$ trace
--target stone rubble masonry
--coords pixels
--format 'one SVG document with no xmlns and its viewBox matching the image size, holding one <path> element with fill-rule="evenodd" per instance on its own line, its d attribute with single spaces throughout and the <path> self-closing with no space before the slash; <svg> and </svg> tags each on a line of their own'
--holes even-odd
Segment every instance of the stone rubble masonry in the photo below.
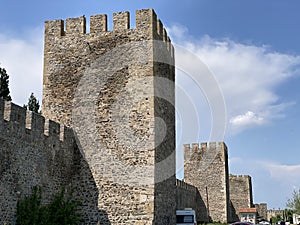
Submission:
<svg viewBox="0 0 300 225">
<path fill-rule="evenodd" d="M 136 28 L 130 30 L 129 12 L 113 13 L 113 31 L 107 31 L 107 15 L 95 15 L 90 17 L 90 33 L 86 33 L 86 18 L 84 17 L 66 19 L 66 23 L 62 20 L 45 21 L 45 27 L 44 58 L 43 97 L 43 115 L 47 118 L 60 122 L 71 127 L 71 121 L 74 95 L 78 84 L 85 70 L 103 54 L 119 46 L 133 41 L 154 40 L 159 40 L 165 42 L 173 62 L 174 62 L 174 49 L 165 29 L 153 10 L 136 10 Z M 66 30 L 63 29 L 66 24 Z M 115 62 L 108 62 L 113 64 Z"/>
<path fill-rule="evenodd" d="M 277 209 L 270 209 L 272 210 L 267 210 L 267 221 L 270 221 L 271 218 L 274 217 L 280 216 L 282 219 L 284 216 L 284 210 L 279 209 L 275 210 Z M 274 224 L 274 221 L 273 222 Z"/>
<path fill-rule="evenodd" d="M 0 204 L 0 224 L 14 224 L 16 211 L 17 201 L 31 194 L 33 186 L 40 185 L 42 189 L 42 204 L 49 203 L 54 195 L 61 191 L 63 186 L 69 191 L 74 169 L 73 160 L 76 154 L 73 148 L 74 144 L 73 131 L 68 128 L 50 120 L 47 120 L 40 115 L 26 110 L 22 107 L 16 105 L 10 102 L 3 101 L 0 97 Z"/>
<path fill-rule="evenodd" d="M 184 181 L 177 181 L 177 205 L 178 209 L 188 208 L 192 208 L 196 209 L 198 222 L 219 221 L 229 223 L 239 221 L 239 208 L 253 208 L 252 183 L 250 175 L 229 175 L 228 164 L 228 156 L 226 144 L 222 142 L 211 142 L 209 143 L 200 143 L 200 147 L 198 143 L 184 145 L 185 164 L 184 167 Z M 259 208 L 258 213 L 261 218 L 266 218 L 266 204 L 255 205 Z"/>
<path fill-rule="evenodd" d="M 45 28 L 43 92 L 43 112 L 44 116 L 74 129 L 77 137 L 78 146 L 85 159 L 78 159 L 78 163 L 90 168 L 93 179 L 92 187 L 97 191 L 93 193 L 97 199 L 96 204 L 102 212 L 95 212 L 91 224 L 101 219 L 101 224 L 175 224 L 176 196 L 175 157 L 175 82 L 174 49 L 164 27 L 152 9 L 136 10 L 136 28 L 130 28 L 130 12 L 113 13 L 113 30 L 107 31 L 107 15 L 95 15 L 90 17 L 90 33 L 86 32 L 86 17 L 82 17 L 63 20 L 45 21 Z M 82 190 L 77 197 L 85 197 L 84 188 L 85 179 L 91 180 L 85 177 L 80 180 L 84 172 L 76 171 L 78 190 Z M 130 184 L 132 175 L 128 171 L 137 167 L 136 185 Z M 85 93 L 87 97 L 86 101 L 77 101 L 77 93 Z M 95 110 L 85 106 L 91 98 L 94 102 Z M 120 52 L 115 50 L 129 45 L 136 46 Z M 140 49 L 136 44 L 144 41 L 148 41 L 144 48 Z M 143 185 L 138 183 L 146 178 L 151 181 Z M 107 74 L 108 69 L 115 69 L 112 77 Z M 146 62 L 140 63 L 136 62 L 141 58 L 148 58 Z M 161 82 L 156 78 L 163 78 L 169 82 Z M 115 53 L 101 60 L 103 56 L 108 55 L 113 52 Z M 141 170 L 152 165 L 153 169 Z M 85 218 L 92 218 L 87 211 Z M 87 71 L 92 71 L 88 80 Z M 159 41 L 163 43 L 158 45 L 153 41 Z M 79 112 L 79 119 L 73 115 Z M 80 85 L 85 78 L 85 86 Z M 94 123 L 91 127 L 85 123 Z M 104 66 L 101 70 L 97 65 Z"/>
<path fill-rule="evenodd" d="M 183 181 L 177 179 L 176 182 L 177 201 L 177 209 L 181 209 L 190 208 L 196 209 L 197 206 L 196 201 L 196 196 L 198 191 L 197 188 L 191 185 L 186 183 Z"/>
<path fill-rule="evenodd" d="M 207 209 L 200 194 L 198 189 L 196 187 L 189 184 L 181 180 L 177 180 L 176 185 L 177 205 L 177 209 L 181 209 L 190 208 L 194 209 L 196 212 L 197 223 L 201 222 L 200 223 L 206 222 L 207 214 Z"/>
<path fill-rule="evenodd" d="M 74 192 L 73 196 L 82 203 L 79 211 L 82 215 L 82 219 L 81 224 L 96 224 L 100 221 L 104 224 L 109 221 L 107 213 L 98 207 L 98 199 L 99 193 L 90 169 L 78 148 L 73 131 L 73 130 L 50 120 L 46 119 L 40 115 L 25 109 L 10 102 L 6 102 L 0 99 L 0 202 L 0 224 L 15 224 L 16 209 L 18 200 L 30 195 L 34 186 L 40 186 L 42 189 L 42 204 L 48 204 L 53 198 L 53 196 L 61 191 L 63 187 L 68 191 Z"/>
<path fill-rule="evenodd" d="M 261 203 L 259 204 L 255 204 L 255 208 L 257 209 L 258 215 L 261 217 L 259 218 L 264 220 L 271 221 L 268 218 L 268 217 L 267 213 L 268 215 L 267 203 Z"/>
<path fill-rule="evenodd" d="M 200 216 L 199 220 L 206 222 L 211 221 L 216 221 L 225 222 L 230 221 L 229 208 L 229 189 L 228 166 L 228 161 L 227 148 L 224 142 L 212 142 L 208 143 L 203 143 L 199 144 L 195 143 L 191 146 L 188 144 L 184 145 L 184 155 L 185 159 L 184 170 L 184 181 L 196 187 L 199 191 L 202 201 L 199 205 L 202 213 Z"/>
<path fill-rule="evenodd" d="M 248 175 L 230 175 L 229 178 L 230 195 L 230 199 L 232 206 L 232 212 L 231 212 L 233 220 L 238 220 L 239 218 L 239 209 L 244 208 L 251 208 L 255 205 L 253 205 L 252 186 L 252 181 L 250 176 Z"/>
</svg>

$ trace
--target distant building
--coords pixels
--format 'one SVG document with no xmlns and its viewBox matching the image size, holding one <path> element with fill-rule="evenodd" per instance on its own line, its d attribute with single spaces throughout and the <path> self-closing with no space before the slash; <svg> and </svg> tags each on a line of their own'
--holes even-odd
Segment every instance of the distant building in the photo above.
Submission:
<svg viewBox="0 0 300 225">
<path fill-rule="evenodd" d="M 240 221 L 243 222 L 250 222 L 254 224 L 256 224 L 257 220 L 257 209 L 255 208 L 241 208 L 239 211 Z"/>
<path fill-rule="evenodd" d="M 293 224 L 300 224 L 300 215 L 295 213 L 293 215 Z"/>
</svg>

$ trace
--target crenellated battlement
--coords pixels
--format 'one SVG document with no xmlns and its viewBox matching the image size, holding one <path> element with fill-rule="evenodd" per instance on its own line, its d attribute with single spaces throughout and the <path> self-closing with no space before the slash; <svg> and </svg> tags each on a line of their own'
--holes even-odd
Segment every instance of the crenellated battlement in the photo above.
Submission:
<svg viewBox="0 0 300 225">
<path fill-rule="evenodd" d="M 197 188 L 194 186 L 187 183 L 182 180 L 176 179 L 176 187 L 177 187 L 187 190 L 191 191 L 196 193 L 197 192 Z"/>
<path fill-rule="evenodd" d="M 186 153 L 191 152 L 197 152 L 202 153 L 206 151 L 218 150 L 222 150 L 226 152 L 227 152 L 227 147 L 225 143 L 223 142 L 204 142 L 200 143 L 192 143 L 191 145 L 189 144 L 184 144 L 184 150 Z"/>
<path fill-rule="evenodd" d="M 235 175 L 231 174 L 230 173 L 229 178 L 236 179 L 240 178 L 243 179 L 250 179 L 252 178 L 248 175 Z"/>
<path fill-rule="evenodd" d="M 130 13 L 127 11 L 123 12 L 119 12 L 113 13 L 113 29 L 110 31 L 108 31 L 108 18 L 106 14 L 94 15 L 90 16 L 90 30 L 88 34 L 86 29 L 87 25 L 85 15 L 77 18 L 67 18 L 65 21 L 60 19 L 59 20 L 45 21 L 45 36 L 48 37 L 52 36 L 59 37 L 77 35 L 89 35 L 93 36 L 97 35 L 102 36 L 106 36 L 112 33 L 118 32 L 136 32 L 140 33 L 141 31 L 148 34 L 149 36 L 153 36 L 149 39 L 161 40 L 167 42 L 171 42 L 170 38 L 168 37 L 167 32 L 162 23 L 160 19 L 158 19 L 156 14 L 153 9 L 144 9 L 140 10 L 136 10 L 136 27 L 131 29 L 130 24 Z"/>
<path fill-rule="evenodd" d="M 225 143 L 223 142 L 204 142 L 200 143 L 196 143 L 188 144 L 184 144 L 184 149 L 189 150 L 207 149 L 212 148 L 210 149 L 215 148 L 222 148 L 226 150 L 227 150 L 227 147 Z"/>
<path fill-rule="evenodd" d="M 42 204 L 47 204 L 63 187 L 70 186 L 75 164 L 74 158 L 81 157 L 80 152 L 76 150 L 73 131 L 53 121 L 49 120 L 38 114 L 27 110 L 26 109 L 11 102 L 5 101 L 0 97 L 0 175 L 1 179 L 0 186 L 0 224 L 14 224 L 18 201 L 31 194 L 32 188 L 37 185 L 41 187 L 44 193 L 41 198 Z"/>
<path fill-rule="evenodd" d="M 85 16 L 63 20 L 51 20 L 45 22 L 44 61 L 43 94 L 43 115 L 47 118 L 51 119 L 67 126 L 72 127 L 72 120 L 71 116 L 73 107 L 74 93 L 76 93 L 77 86 L 87 69 L 103 56 L 111 53 L 118 48 L 123 46 L 130 47 L 132 45 L 132 51 L 128 51 L 127 57 L 134 64 L 139 62 L 134 57 L 137 50 L 133 46 L 141 42 L 141 54 L 145 55 L 148 61 L 156 67 L 162 61 L 173 66 L 164 68 L 167 70 L 173 70 L 175 62 L 174 53 L 174 48 L 162 23 L 157 17 L 153 9 L 145 9 L 141 10 L 137 10 L 135 16 L 136 22 L 135 28 L 130 28 L 130 12 L 114 12 L 112 20 L 113 26 L 112 30 L 108 30 L 108 24 L 109 20 L 106 14 L 90 16 L 90 23 L 88 26 Z M 108 65 L 115 65 L 119 59 L 122 65 L 124 60 L 118 58 L 110 57 L 107 61 Z M 175 75 L 169 76 L 160 69 L 154 71 L 161 76 L 166 75 L 167 79 L 175 80 Z M 149 49 L 142 47 L 146 42 L 153 47 Z M 89 26 L 89 31 L 86 30 Z"/>
<path fill-rule="evenodd" d="M 2 121 L 0 124 L 0 130 L 6 131 L 4 132 L 11 137 L 21 138 L 19 139 L 33 140 L 36 142 L 42 142 L 47 138 L 54 142 L 57 141 L 63 142 L 70 139 L 73 135 L 73 130 L 67 127 L 62 126 L 58 123 L 51 120 L 47 119 L 40 115 L 31 111 L 26 110 L 26 109 L 11 102 L 5 101 L 2 99 L 0 99 L 0 120 Z"/>
</svg>

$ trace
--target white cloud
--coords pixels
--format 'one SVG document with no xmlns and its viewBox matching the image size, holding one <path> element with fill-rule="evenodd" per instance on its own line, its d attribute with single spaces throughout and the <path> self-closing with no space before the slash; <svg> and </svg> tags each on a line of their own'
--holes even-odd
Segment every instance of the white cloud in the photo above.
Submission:
<svg viewBox="0 0 300 225">
<path fill-rule="evenodd" d="M 242 115 L 239 115 L 230 119 L 230 123 L 234 126 L 239 126 L 252 127 L 252 126 L 264 124 L 265 121 L 264 120 L 262 117 L 260 117 L 253 112 L 249 111 Z"/>
<path fill-rule="evenodd" d="M 237 157 L 232 157 L 234 158 L 229 158 L 229 162 L 231 167 L 235 167 L 235 169 L 238 168 L 237 170 L 243 171 L 244 170 L 248 170 L 245 172 L 252 174 L 256 173 L 258 178 L 260 173 L 264 174 L 263 176 L 269 175 L 267 176 L 269 176 L 280 183 L 288 183 L 290 188 L 291 187 L 295 187 L 300 185 L 300 164 L 298 165 L 292 165 L 280 164 L 275 162 L 264 160 L 251 160 L 251 167 L 248 168 L 243 165 L 245 165 L 249 164 L 249 159 L 245 159 Z M 259 172 L 258 174 L 257 172 L 258 170 Z"/>
<path fill-rule="evenodd" d="M 6 33 L 0 33 L 0 66 L 6 69 L 9 76 L 9 85 L 13 102 L 22 105 L 27 103 L 29 97 L 32 91 L 41 103 L 42 95 L 42 88 L 43 44 L 43 30 L 40 28 L 36 28 L 29 31 L 25 34 L 21 34 L 26 38 L 22 39 L 13 37 Z"/>
<path fill-rule="evenodd" d="M 273 51 L 269 46 L 258 46 L 238 43 L 229 39 L 214 39 L 208 36 L 197 39 L 190 36 L 187 29 L 177 25 L 168 28 L 168 33 L 171 35 L 173 42 L 191 51 L 203 61 L 210 69 L 214 75 L 223 93 L 227 110 L 227 123 L 229 134 L 236 133 L 248 128 L 257 126 L 261 126 L 272 122 L 275 118 L 284 117 L 284 110 L 294 102 L 281 102 L 280 96 L 275 92 L 275 88 L 282 83 L 299 72 L 300 64 L 300 56 L 294 56 Z M 197 101 L 197 96 L 194 96 L 194 101 Z M 190 67 L 196 67 L 191 64 Z"/>
<path fill-rule="evenodd" d="M 295 186 L 299 186 L 300 184 L 300 165 L 288 165 L 272 163 L 268 162 L 263 164 L 270 173 L 271 177 L 276 179 L 280 181 L 284 181 L 289 183 L 290 185 Z"/>
<path fill-rule="evenodd" d="M 230 173 L 237 174 L 248 174 L 252 177 L 252 181 L 254 197 L 254 203 L 264 202 L 268 202 L 268 208 L 285 208 L 285 204 L 288 198 L 290 198 L 293 190 L 300 188 L 300 165 L 290 165 L 280 164 L 275 162 L 271 162 L 266 160 L 255 160 L 247 158 L 233 157 L 229 159 Z M 277 196 L 275 198 L 269 196 Z"/>
</svg>

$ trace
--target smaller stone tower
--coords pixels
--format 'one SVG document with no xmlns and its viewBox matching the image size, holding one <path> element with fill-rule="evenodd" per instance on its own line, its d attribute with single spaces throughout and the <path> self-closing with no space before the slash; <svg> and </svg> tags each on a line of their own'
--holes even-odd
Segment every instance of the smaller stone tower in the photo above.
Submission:
<svg viewBox="0 0 300 225">
<path fill-rule="evenodd" d="M 252 208 L 253 206 L 252 185 L 252 181 L 250 176 L 248 175 L 231 175 L 229 176 L 230 196 L 230 200 L 232 205 L 231 210 L 232 217 L 233 221 L 238 221 L 239 217 L 239 209 L 244 208 Z"/>
<path fill-rule="evenodd" d="M 258 204 L 255 204 L 255 208 L 256 208 L 258 213 L 259 219 L 265 220 L 269 221 L 267 215 L 268 210 L 267 209 L 267 203 L 262 203 Z"/>
<path fill-rule="evenodd" d="M 226 145 L 222 142 L 218 143 L 214 142 L 202 143 L 200 144 L 184 145 L 185 164 L 184 167 L 184 178 L 186 182 L 198 188 L 204 204 L 198 206 L 198 212 L 197 216 L 200 215 L 202 221 L 213 221 L 228 222 L 230 219 L 228 214 L 229 204 L 229 190 L 228 167 L 228 158 Z"/>
</svg>

